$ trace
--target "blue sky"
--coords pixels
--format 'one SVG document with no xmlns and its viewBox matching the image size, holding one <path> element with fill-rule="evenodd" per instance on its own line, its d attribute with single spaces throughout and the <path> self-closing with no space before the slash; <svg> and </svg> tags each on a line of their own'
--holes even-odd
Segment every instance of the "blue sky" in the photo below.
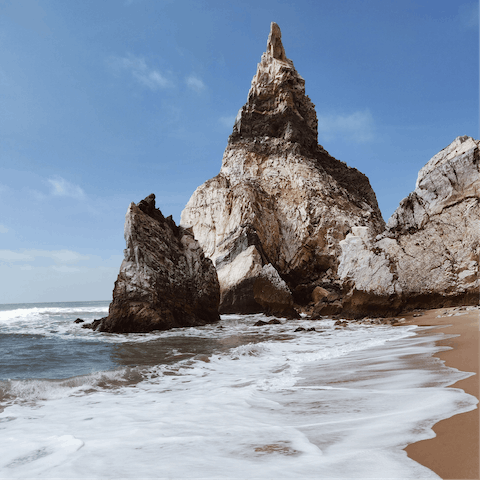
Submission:
<svg viewBox="0 0 480 480">
<path fill-rule="evenodd" d="M 163 213 L 179 221 L 181 211 L 196 187 L 218 173 L 237 110 L 245 103 L 250 83 L 265 48 L 271 20 L 280 24 L 285 51 L 306 81 L 306 91 L 316 106 L 319 123 L 319 142 L 332 155 L 366 174 L 375 190 L 385 221 L 414 187 L 418 170 L 435 154 L 461 134 L 479 138 L 479 65 L 478 2 L 467 0 L 301 0 L 293 1 L 109 0 L 0 0 L 0 303 L 94 300 L 109 300 L 122 258 L 124 216 L 130 201 L 136 202 L 153 192 Z"/>
</svg>

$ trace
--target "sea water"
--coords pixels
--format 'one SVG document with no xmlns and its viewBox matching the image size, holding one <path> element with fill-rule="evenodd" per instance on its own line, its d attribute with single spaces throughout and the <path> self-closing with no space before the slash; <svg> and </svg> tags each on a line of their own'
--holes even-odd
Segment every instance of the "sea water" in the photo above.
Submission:
<svg viewBox="0 0 480 480">
<path fill-rule="evenodd" d="M 433 472 L 410 459 L 403 450 L 408 444 L 434 436 L 431 426 L 440 420 L 476 408 L 477 400 L 459 389 L 446 387 L 471 374 L 446 367 L 433 354 L 441 349 L 435 342 L 446 337 L 439 329 L 410 326 L 363 325 L 353 324 L 339 329 L 333 320 L 284 320 L 278 325 L 255 326 L 256 321 L 272 319 L 261 315 L 224 315 L 218 324 L 143 334 L 118 335 L 93 332 L 73 322 L 78 317 L 88 321 L 107 315 L 108 302 L 84 302 L 80 303 L 0 305 L 0 478 L 131 478 L 206 479 L 439 478 Z M 300 326 L 314 331 L 294 331 Z"/>
</svg>

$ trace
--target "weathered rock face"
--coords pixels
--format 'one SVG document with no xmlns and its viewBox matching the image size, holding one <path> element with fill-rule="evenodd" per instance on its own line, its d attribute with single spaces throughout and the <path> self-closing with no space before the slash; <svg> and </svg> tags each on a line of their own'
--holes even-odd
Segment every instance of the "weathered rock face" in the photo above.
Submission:
<svg viewBox="0 0 480 480">
<path fill-rule="evenodd" d="M 155 208 L 155 196 L 152 194 L 137 204 L 131 203 L 126 214 L 125 229 L 126 251 L 114 289 L 108 317 L 102 320 L 98 329 L 105 332 L 126 333 L 168 329 L 176 327 L 202 325 L 219 320 L 218 308 L 220 293 L 216 271 L 211 260 L 204 256 L 202 249 L 191 232 L 181 227 L 177 227 L 171 217 L 165 218 L 159 210 Z"/>
<path fill-rule="evenodd" d="M 479 300 L 479 286 L 478 263 L 480 251 L 480 178 L 479 170 L 480 152 L 480 141 L 465 136 L 456 138 L 451 144 L 431 159 L 419 172 L 415 190 L 403 200 L 388 222 L 386 231 L 375 239 L 363 228 L 354 228 L 344 241 L 340 242 L 342 251 L 338 273 L 345 288 L 350 286 L 350 291 L 344 301 L 344 313 L 354 316 L 376 313 L 391 314 L 407 306 L 412 308 L 419 307 L 444 306 L 464 303 L 477 304 Z"/>
<path fill-rule="evenodd" d="M 278 26 L 273 22 L 266 51 L 263 55 L 250 89 L 247 102 L 238 115 L 223 158 L 220 173 L 197 189 L 182 213 L 181 224 L 192 227 L 195 237 L 203 247 L 205 254 L 215 262 L 221 288 L 220 312 L 251 313 L 264 311 L 290 316 L 295 315 L 292 303 L 309 303 L 314 287 L 328 285 L 336 279 L 336 271 L 341 250 L 339 245 L 353 226 L 364 226 L 372 237 L 384 231 L 384 223 L 368 179 L 360 172 L 331 157 L 317 142 L 317 119 L 313 104 L 305 93 L 305 82 L 285 55 Z"/>
</svg>

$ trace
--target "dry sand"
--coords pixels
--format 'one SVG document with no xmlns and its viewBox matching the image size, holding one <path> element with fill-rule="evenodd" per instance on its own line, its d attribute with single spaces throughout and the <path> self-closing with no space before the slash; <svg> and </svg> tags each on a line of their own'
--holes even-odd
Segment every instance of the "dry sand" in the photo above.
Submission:
<svg viewBox="0 0 480 480">
<path fill-rule="evenodd" d="M 432 439 L 418 442 L 407 447 L 406 452 L 411 458 L 434 471 L 443 479 L 479 479 L 479 408 L 472 411 L 454 416 L 439 422 L 433 427 L 436 437 Z M 422 316 L 414 317 L 414 312 L 404 316 L 406 322 L 422 326 L 442 326 L 440 330 L 446 334 L 460 336 L 439 342 L 439 345 L 453 347 L 449 350 L 437 353 L 436 356 L 445 361 L 446 365 L 467 372 L 475 372 L 475 375 L 451 385 L 479 398 L 479 309 L 467 310 L 464 306 L 424 311 Z"/>
</svg>

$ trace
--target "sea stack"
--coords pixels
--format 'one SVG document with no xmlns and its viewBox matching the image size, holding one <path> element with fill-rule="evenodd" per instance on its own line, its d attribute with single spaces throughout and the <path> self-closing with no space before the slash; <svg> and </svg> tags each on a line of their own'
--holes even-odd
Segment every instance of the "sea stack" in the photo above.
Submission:
<svg viewBox="0 0 480 480">
<path fill-rule="evenodd" d="M 293 305 L 305 305 L 311 302 L 314 289 L 320 287 L 326 291 L 323 304 L 329 310 L 339 309 L 335 303 L 339 288 L 337 273 L 338 259 L 341 253 L 340 243 L 354 226 L 363 226 L 373 238 L 383 231 L 385 226 L 374 193 L 366 176 L 332 157 L 318 144 L 317 119 L 313 103 L 305 93 L 305 82 L 286 55 L 282 42 L 280 28 L 272 22 L 266 50 L 253 78 L 246 104 L 239 111 L 223 157 L 220 173 L 196 190 L 182 213 L 181 224 L 192 229 L 207 256 L 213 260 L 217 269 L 221 291 L 220 313 L 250 313 L 263 312 L 292 317 L 298 315 Z"/>
<path fill-rule="evenodd" d="M 108 317 L 101 320 L 98 331 L 118 333 L 145 332 L 179 327 L 203 325 L 219 320 L 218 308 L 220 293 L 216 271 L 211 260 L 204 256 L 202 249 L 189 230 L 177 226 L 171 217 L 165 218 L 155 206 L 155 195 L 153 193 L 137 204 L 131 203 L 126 214 L 124 235 L 126 243 L 125 255 L 113 292 L 113 300 L 110 305 Z"/>
<path fill-rule="evenodd" d="M 364 228 L 354 228 L 341 245 L 342 251 L 338 272 L 347 294 L 344 299 L 344 314 L 354 316 L 378 314 L 390 315 L 407 308 L 433 308 L 464 304 L 478 304 L 480 282 L 478 272 L 478 264 L 480 252 L 480 141 L 467 136 L 460 136 L 431 159 L 419 172 L 415 190 L 404 199 L 389 220 L 385 232 L 373 239 Z"/>
</svg>

